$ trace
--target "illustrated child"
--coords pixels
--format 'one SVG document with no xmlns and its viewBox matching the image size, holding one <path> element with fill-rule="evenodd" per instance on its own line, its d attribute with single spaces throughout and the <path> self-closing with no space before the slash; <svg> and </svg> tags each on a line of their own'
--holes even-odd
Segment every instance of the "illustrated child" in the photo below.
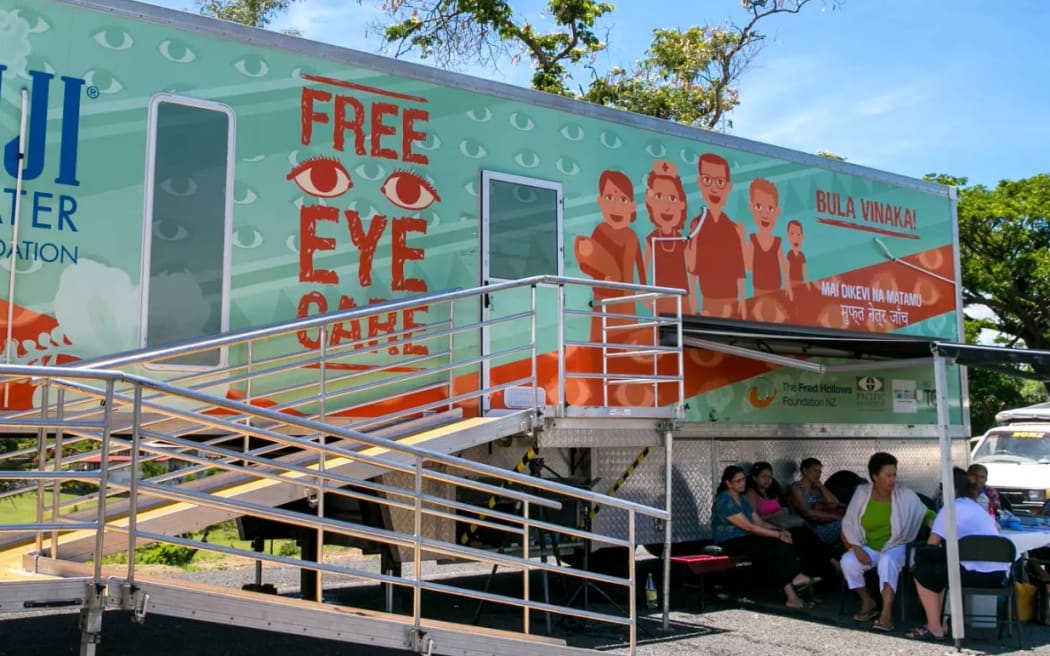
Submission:
<svg viewBox="0 0 1050 656">
<path fill-rule="evenodd" d="M 619 171 L 606 170 L 600 176 L 597 202 L 604 221 L 596 226 L 590 237 L 577 236 L 574 251 L 582 271 L 596 280 L 631 283 L 635 282 L 634 274 L 637 269 L 639 283 L 644 285 L 646 280 L 640 243 L 630 225 L 636 218 L 637 205 L 633 197 L 633 185 L 627 176 Z M 594 292 L 594 311 L 600 311 L 602 300 L 628 295 L 628 291 L 595 287 Z M 636 314 L 633 302 L 616 305 L 605 305 L 605 312 L 616 314 Z M 592 324 L 592 341 L 601 341 L 600 322 L 596 319 Z M 611 318 L 607 324 L 612 325 L 626 323 L 631 319 Z"/>
<path fill-rule="evenodd" d="M 754 295 L 756 297 L 775 292 L 783 288 L 789 299 L 793 298 L 790 282 L 782 273 L 789 268 L 782 246 L 781 238 L 773 234 L 777 219 L 780 215 L 779 194 L 774 184 L 764 178 L 753 179 L 749 189 L 750 206 L 757 232 L 750 234 L 745 247 L 745 261 L 747 270 L 751 271 Z"/>
<path fill-rule="evenodd" d="M 788 279 L 792 287 L 809 284 L 805 255 L 801 250 L 803 239 L 803 230 L 802 225 L 798 220 L 792 219 L 787 224 L 788 241 L 791 247 L 786 256 L 788 267 Z"/>
<path fill-rule="evenodd" d="M 687 203 L 682 182 L 673 163 L 656 159 L 648 175 L 645 205 L 650 221 L 656 229 L 647 236 L 645 255 L 645 270 L 651 273 L 653 285 L 678 288 L 688 292 L 689 284 L 685 255 L 686 241 L 680 231 L 685 225 L 687 214 Z M 676 300 L 672 298 L 662 298 L 657 300 L 656 312 L 660 314 L 676 312 Z M 682 311 L 685 315 L 695 312 L 690 294 L 683 298 Z"/>
<path fill-rule="evenodd" d="M 703 316 L 732 317 L 738 308 L 742 319 L 747 317 L 744 301 L 745 270 L 743 252 L 745 229 L 731 220 L 723 211 L 732 188 L 729 163 L 723 158 L 709 152 L 699 157 L 697 182 L 705 206 L 701 214 L 692 220 L 685 254 L 687 268 L 692 277 L 690 281 L 690 292 L 694 293 L 698 285 L 701 298 L 699 303 L 694 302 Z"/>
</svg>

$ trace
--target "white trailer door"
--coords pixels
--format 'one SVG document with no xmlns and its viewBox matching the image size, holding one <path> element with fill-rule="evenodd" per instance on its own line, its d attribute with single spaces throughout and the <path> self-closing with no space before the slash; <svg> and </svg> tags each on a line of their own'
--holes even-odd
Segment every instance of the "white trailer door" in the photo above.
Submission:
<svg viewBox="0 0 1050 656">
<path fill-rule="evenodd" d="M 563 275 L 563 200 L 561 183 L 483 170 L 481 177 L 481 285 L 487 285 L 539 275 Z M 532 302 L 530 289 L 526 287 L 487 296 L 482 303 L 481 350 L 486 357 L 482 363 L 481 385 L 488 388 L 495 380 L 508 380 L 503 368 L 528 358 L 528 354 L 519 352 L 497 355 L 529 341 L 528 324 L 522 320 L 499 322 L 504 318 L 529 310 Z M 536 304 L 543 322 L 537 324 L 537 338 L 542 345 L 546 340 L 542 336 L 554 334 L 556 289 L 537 289 Z M 492 403 L 487 398 L 483 403 L 483 412 L 491 409 Z"/>
</svg>

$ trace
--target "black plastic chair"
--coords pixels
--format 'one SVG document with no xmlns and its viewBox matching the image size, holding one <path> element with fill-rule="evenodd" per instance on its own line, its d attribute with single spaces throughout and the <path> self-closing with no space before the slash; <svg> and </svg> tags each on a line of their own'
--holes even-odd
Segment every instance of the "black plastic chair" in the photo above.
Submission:
<svg viewBox="0 0 1050 656">
<path fill-rule="evenodd" d="M 998 603 L 994 617 L 997 629 L 998 639 L 1002 639 L 1002 628 L 1005 623 L 1012 633 L 1011 624 L 1016 626 L 1018 647 L 1022 648 L 1021 626 L 1017 606 L 1014 570 L 1017 555 L 1014 543 L 1007 538 L 1000 536 L 966 536 L 959 541 L 959 561 L 978 561 L 1008 563 L 1010 567 L 1000 586 L 992 587 L 984 587 L 962 586 L 962 595 L 987 595 L 1006 600 L 1006 621 L 999 620 Z M 987 618 L 992 616 L 974 613 L 971 617 Z"/>
<path fill-rule="evenodd" d="M 899 574 L 894 603 L 900 620 L 905 621 L 908 617 L 908 596 L 914 587 L 914 579 L 911 572 L 914 560 L 914 551 L 926 544 L 926 536 L 906 544 L 905 561 Z M 865 572 L 865 584 L 870 594 L 875 598 L 877 602 L 881 603 L 881 591 L 878 586 L 878 576 L 877 569 L 873 567 Z M 848 588 L 845 576 L 842 576 L 840 586 L 840 602 L 839 615 L 844 615 L 846 611 L 846 601 L 852 591 Z"/>
<path fill-rule="evenodd" d="M 841 470 L 834 473 L 825 480 L 824 485 L 842 504 L 848 505 L 858 485 L 866 481 L 854 472 L 847 470 Z"/>
</svg>

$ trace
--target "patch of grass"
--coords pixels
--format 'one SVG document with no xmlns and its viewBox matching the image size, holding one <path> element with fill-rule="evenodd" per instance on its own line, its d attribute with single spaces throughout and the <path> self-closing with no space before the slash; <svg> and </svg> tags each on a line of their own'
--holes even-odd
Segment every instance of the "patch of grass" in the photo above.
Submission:
<svg viewBox="0 0 1050 656">
<path fill-rule="evenodd" d="M 37 519 L 37 495 L 35 491 L 0 499 L 0 523 L 21 524 L 35 523 Z M 50 515 L 50 510 L 53 496 L 51 492 L 47 490 L 44 494 L 45 510 L 45 521 Z M 59 495 L 60 501 L 67 501 L 77 498 L 76 495 L 63 493 Z M 63 511 L 64 513 L 71 512 L 72 508 Z"/>
</svg>

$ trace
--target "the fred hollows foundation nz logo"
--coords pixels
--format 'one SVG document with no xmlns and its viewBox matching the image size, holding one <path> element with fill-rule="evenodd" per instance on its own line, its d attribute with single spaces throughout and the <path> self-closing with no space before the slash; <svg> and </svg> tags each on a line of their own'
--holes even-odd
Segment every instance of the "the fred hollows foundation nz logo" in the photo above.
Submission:
<svg viewBox="0 0 1050 656">
<path fill-rule="evenodd" d="M 28 91 L 28 113 L 24 143 L 20 149 L 20 136 L 16 131 L 3 146 L 4 177 L 0 199 L 0 225 L 11 226 L 15 216 L 16 182 L 21 168 L 22 187 L 19 214 L 19 234 L 17 243 L 11 243 L 11 232 L 0 232 L 0 256 L 29 261 L 77 263 L 77 246 L 58 243 L 57 238 L 67 241 L 77 232 L 76 215 L 78 204 L 75 192 L 80 183 L 77 172 L 81 100 L 83 94 L 90 93 L 92 88 L 85 89 L 85 80 L 67 76 L 56 77 L 53 73 L 29 70 L 29 83 L 19 88 Z M 0 64 L 0 96 L 5 91 L 4 85 L 16 85 L 22 82 L 9 73 L 6 65 Z M 60 130 L 57 153 L 47 148 L 48 128 L 56 126 Z M 3 96 L 15 104 L 14 115 L 20 118 L 22 92 Z M 62 108 L 58 121 L 49 126 L 48 114 L 52 105 Z M 48 230 L 48 235 L 56 233 L 54 241 L 39 232 Z M 9 105 L 2 110 L 10 116 L 11 109 Z M 24 152 L 24 159 L 20 159 L 20 150 Z"/>
</svg>

